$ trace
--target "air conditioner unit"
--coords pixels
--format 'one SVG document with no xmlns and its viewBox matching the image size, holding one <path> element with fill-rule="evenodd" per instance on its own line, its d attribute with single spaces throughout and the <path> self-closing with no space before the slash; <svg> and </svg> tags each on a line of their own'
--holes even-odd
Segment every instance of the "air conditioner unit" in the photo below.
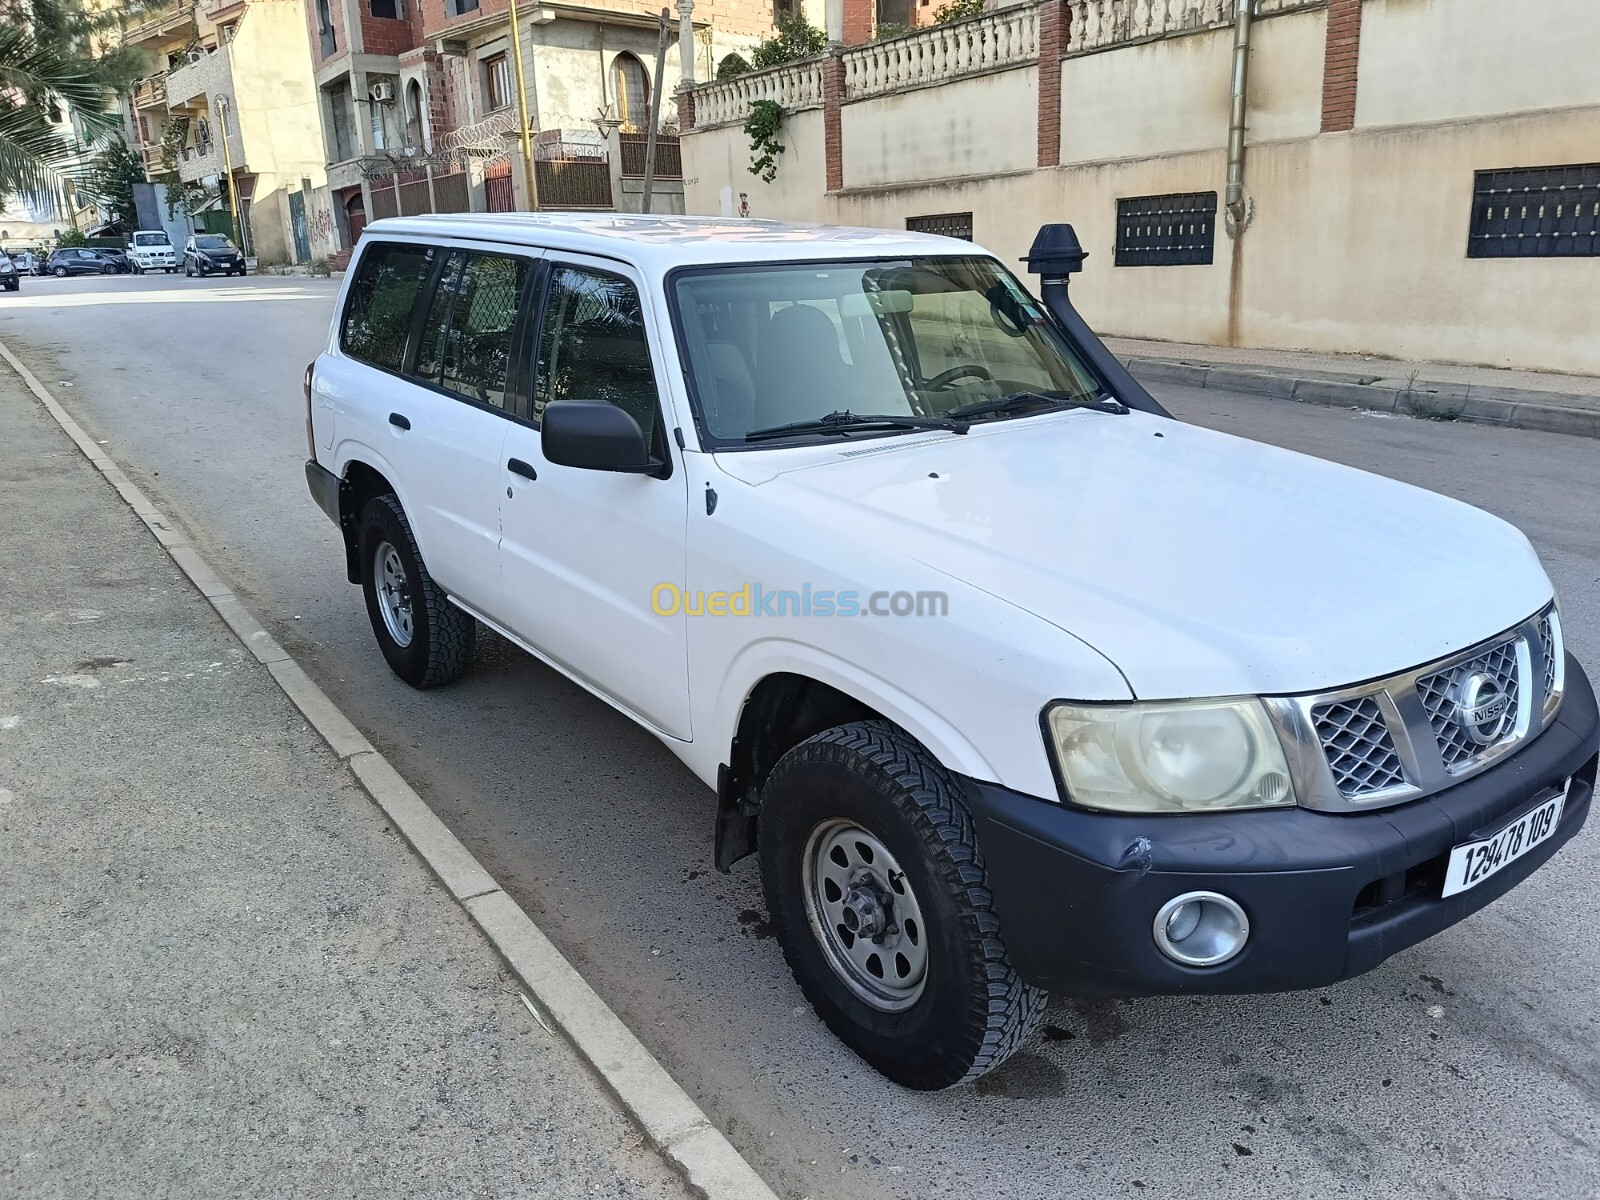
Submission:
<svg viewBox="0 0 1600 1200">
<path fill-rule="evenodd" d="M 369 88 L 369 96 L 374 103 L 392 103 L 394 99 L 394 93 L 393 84 L 386 80 L 380 80 L 372 83 Z"/>
</svg>

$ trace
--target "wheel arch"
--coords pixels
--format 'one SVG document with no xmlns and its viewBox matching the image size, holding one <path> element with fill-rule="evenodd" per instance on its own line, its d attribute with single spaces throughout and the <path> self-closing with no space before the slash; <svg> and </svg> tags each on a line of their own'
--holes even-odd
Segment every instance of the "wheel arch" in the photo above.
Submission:
<svg viewBox="0 0 1600 1200">
<path fill-rule="evenodd" d="M 355 584 L 361 584 L 361 565 L 359 559 L 359 525 L 362 512 L 369 501 L 380 495 L 394 494 L 405 504 L 385 471 L 360 458 L 350 458 L 341 471 L 339 495 L 340 503 L 340 529 L 346 552 L 348 582 Z"/>
<path fill-rule="evenodd" d="M 993 774 L 986 760 L 957 730 L 912 697 L 887 688 L 871 686 L 872 678 L 861 679 L 855 667 L 819 660 L 791 663 L 756 674 L 738 690 L 739 704 L 717 727 L 730 731 L 718 744 L 727 745 L 727 756 L 717 769 L 718 810 L 715 841 L 715 864 L 725 874 L 735 862 L 757 849 L 756 819 L 763 787 L 773 767 L 789 750 L 826 729 L 858 720 L 885 720 L 918 742 L 948 770 L 986 778 Z"/>
</svg>

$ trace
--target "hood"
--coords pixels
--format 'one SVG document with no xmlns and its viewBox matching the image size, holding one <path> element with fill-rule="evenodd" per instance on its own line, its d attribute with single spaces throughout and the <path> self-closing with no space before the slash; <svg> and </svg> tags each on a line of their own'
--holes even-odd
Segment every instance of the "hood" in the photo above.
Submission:
<svg viewBox="0 0 1600 1200">
<path fill-rule="evenodd" d="M 896 437 L 821 447 L 718 455 L 719 466 L 750 484 L 792 493 L 782 503 L 802 506 L 825 535 L 859 538 L 894 556 L 910 558 L 1027 611 L 1094 646 L 1122 671 L 1136 697 L 1152 698 L 1305 692 L 1348 685 L 1422 664 L 1510 628 L 1550 600 L 1550 583 L 1525 537 L 1513 526 L 1471 506 L 1406 484 L 1282 449 L 1146 414 L 1107 415 L 1082 410 L 975 426 L 969 434 Z M 960 620 L 953 588 L 950 619 Z"/>
</svg>

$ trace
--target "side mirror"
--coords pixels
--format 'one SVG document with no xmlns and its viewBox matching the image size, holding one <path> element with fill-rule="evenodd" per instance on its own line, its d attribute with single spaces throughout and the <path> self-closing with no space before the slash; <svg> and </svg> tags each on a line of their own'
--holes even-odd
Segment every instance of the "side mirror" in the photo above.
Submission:
<svg viewBox="0 0 1600 1200">
<path fill-rule="evenodd" d="M 550 463 L 582 469 L 644 474 L 661 471 L 665 463 L 651 457 L 646 437 L 632 416 L 614 404 L 598 400 L 565 400 L 548 403 L 541 417 L 541 443 L 544 456 Z"/>
</svg>

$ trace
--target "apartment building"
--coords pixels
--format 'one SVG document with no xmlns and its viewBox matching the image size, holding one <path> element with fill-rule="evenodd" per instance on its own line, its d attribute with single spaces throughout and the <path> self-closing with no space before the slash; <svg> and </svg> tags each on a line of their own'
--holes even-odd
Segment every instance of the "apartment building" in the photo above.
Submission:
<svg viewBox="0 0 1600 1200">
<path fill-rule="evenodd" d="M 305 18 L 314 60 L 316 93 L 326 151 L 329 204 L 340 246 L 350 248 L 368 221 L 399 213 L 526 208 L 520 161 L 518 66 L 507 0 L 305 0 Z M 521 79 L 533 142 L 540 208 L 635 208 L 652 98 L 661 89 L 661 125 L 669 130 L 677 118 L 672 96 L 680 81 L 680 9 L 672 10 L 672 45 L 659 79 L 655 65 L 663 3 L 644 0 L 595 0 L 578 4 L 518 3 Z M 691 15 L 696 61 L 707 78 L 720 56 L 750 47 L 772 31 L 775 0 L 698 0 Z M 658 163 L 666 204 L 682 209 L 675 141 L 664 139 Z"/>
<path fill-rule="evenodd" d="M 234 234 L 263 263 L 310 263 L 334 250 L 332 217 L 328 211 L 321 123 L 301 0 L 176 0 L 164 8 L 145 11 L 123 30 L 123 41 L 146 52 L 151 71 L 133 89 L 127 101 L 130 128 L 151 179 L 169 177 L 207 192 L 196 218 L 208 228 L 229 228 L 235 200 L 243 227 Z"/>
</svg>

